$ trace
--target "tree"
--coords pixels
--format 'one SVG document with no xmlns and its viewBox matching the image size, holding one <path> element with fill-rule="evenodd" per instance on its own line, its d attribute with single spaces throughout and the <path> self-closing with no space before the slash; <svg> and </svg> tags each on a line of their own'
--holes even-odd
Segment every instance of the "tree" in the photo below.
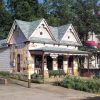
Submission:
<svg viewBox="0 0 100 100">
<path fill-rule="evenodd" d="M 0 3 L 0 36 L 1 38 L 5 38 L 7 36 L 8 32 L 9 28 L 10 30 L 11 24 L 11 19 L 10 14 L 6 11 L 5 6 L 3 0 L 1 0 Z"/>
<path fill-rule="evenodd" d="M 76 0 L 75 4 L 74 2 L 73 8 L 75 12 L 76 15 L 73 21 L 73 23 L 76 27 L 77 25 L 77 29 L 79 33 L 81 39 L 84 41 L 88 38 L 87 37 L 89 31 L 93 32 L 94 30 L 95 33 L 99 33 L 100 31 L 99 26 L 100 28 L 100 20 L 99 20 L 97 12 L 99 12 L 100 8 L 100 6 L 97 5 L 99 0 Z"/>
<path fill-rule="evenodd" d="M 11 12 L 13 20 L 14 19 L 26 20 L 30 21 L 35 19 L 37 15 L 38 5 L 38 1 L 36 0 L 8 0 L 7 5 L 8 3 L 8 8 L 10 13 Z"/>
<path fill-rule="evenodd" d="M 44 5 L 45 8 L 47 12 L 48 18 L 47 16 L 48 23 L 50 23 L 52 25 L 57 26 L 62 25 L 68 23 L 70 23 L 72 20 L 74 16 L 74 14 L 71 8 L 73 4 L 74 0 L 45 0 Z"/>
</svg>

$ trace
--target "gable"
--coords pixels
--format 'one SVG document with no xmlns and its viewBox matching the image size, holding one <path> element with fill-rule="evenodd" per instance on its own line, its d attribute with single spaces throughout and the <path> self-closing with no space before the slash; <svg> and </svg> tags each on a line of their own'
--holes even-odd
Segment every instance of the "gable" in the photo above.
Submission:
<svg viewBox="0 0 100 100">
<path fill-rule="evenodd" d="M 44 20 L 43 20 L 32 34 L 30 37 L 31 38 L 40 38 L 45 39 L 54 40 L 54 38 L 48 26 Z"/>
<path fill-rule="evenodd" d="M 75 43 L 73 42 L 80 44 L 81 44 L 81 42 L 77 34 L 72 25 L 70 25 L 68 29 L 66 31 L 61 40 L 62 41 L 66 41 L 71 42 Z"/>
<path fill-rule="evenodd" d="M 23 33 L 17 25 L 16 28 L 12 31 L 13 33 L 10 39 L 9 43 L 12 44 L 16 44 L 21 43 L 27 41 L 27 40 Z"/>
<path fill-rule="evenodd" d="M 88 41 L 96 41 L 94 42 L 99 43 L 99 38 L 97 36 L 94 32 L 92 33 L 90 32 L 88 36 L 87 42 Z"/>
</svg>

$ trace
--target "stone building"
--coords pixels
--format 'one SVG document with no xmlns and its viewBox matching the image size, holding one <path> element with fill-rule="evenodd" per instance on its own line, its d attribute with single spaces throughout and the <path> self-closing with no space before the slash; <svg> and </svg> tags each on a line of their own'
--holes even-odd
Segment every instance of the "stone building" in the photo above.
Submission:
<svg viewBox="0 0 100 100">
<path fill-rule="evenodd" d="M 63 71 L 67 74 L 76 75 L 80 75 L 79 70 L 77 70 L 81 67 L 81 63 L 84 62 L 81 58 L 85 58 L 86 59 L 85 62 L 86 68 L 88 65 L 87 59 L 88 55 L 88 53 L 87 52 L 78 50 L 79 47 L 83 45 L 82 44 L 79 38 L 77 33 L 74 28 L 72 24 L 63 25 L 58 27 L 53 27 L 48 25 L 45 19 L 42 19 L 31 22 L 28 22 L 19 20 L 15 20 L 10 31 L 7 40 L 8 45 L 9 43 L 10 51 L 10 59 L 11 67 L 13 72 L 18 72 L 22 73 L 27 72 L 27 70 L 31 72 L 31 74 L 34 73 L 44 74 L 44 77 L 48 77 L 48 71 L 51 70 L 65 70 Z"/>
</svg>

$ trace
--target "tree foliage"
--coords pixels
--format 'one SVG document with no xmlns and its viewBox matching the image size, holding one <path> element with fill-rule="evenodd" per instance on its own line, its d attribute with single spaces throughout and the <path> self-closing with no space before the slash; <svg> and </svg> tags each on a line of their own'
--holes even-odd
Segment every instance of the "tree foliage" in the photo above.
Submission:
<svg viewBox="0 0 100 100">
<path fill-rule="evenodd" d="M 73 8 L 75 12 L 76 15 L 73 21 L 73 24 L 77 26 L 77 29 L 80 34 L 81 38 L 84 38 L 82 39 L 86 40 L 88 32 L 90 31 L 94 32 L 93 31 L 96 33 L 100 33 L 100 28 L 99 30 L 100 24 L 100 19 L 99 18 L 100 14 L 99 16 L 100 6 L 96 5 L 98 4 L 98 0 L 76 0 L 76 1 L 73 6 Z"/>
<path fill-rule="evenodd" d="M 81 40 L 85 40 L 89 31 L 93 31 L 97 34 L 98 33 L 100 33 L 100 28 L 99 30 L 100 24 L 100 13 L 99 15 L 100 10 L 100 6 L 98 3 L 99 0 L 45 0 L 43 1 L 45 2 L 41 3 L 37 0 L 7 0 L 7 2 L 5 3 L 6 0 L 0 0 L 0 35 L 2 38 L 6 38 L 9 31 L 14 20 L 17 19 L 29 21 L 32 21 L 41 18 L 45 18 L 48 22 L 49 24 L 53 26 L 57 26 L 65 24 L 72 23 L 76 29 L 80 36 Z"/>
</svg>

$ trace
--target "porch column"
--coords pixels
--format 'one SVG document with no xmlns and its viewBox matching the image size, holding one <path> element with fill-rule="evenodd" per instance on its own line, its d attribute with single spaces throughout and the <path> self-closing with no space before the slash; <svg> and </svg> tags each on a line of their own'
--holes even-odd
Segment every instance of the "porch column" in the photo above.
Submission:
<svg viewBox="0 0 100 100">
<path fill-rule="evenodd" d="M 32 74 L 34 73 L 34 57 L 32 57 L 30 52 L 28 50 L 28 60 L 27 58 L 28 67 L 31 75 Z"/>
<path fill-rule="evenodd" d="M 32 65 L 31 63 L 32 67 L 32 73 L 36 72 L 35 71 L 35 56 L 32 57 L 32 63 L 31 61 Z"/>
<path fill-rule="evenodd" d="M 57 58 L 53 58 L 53 70 L 58 70 L 58 67 Z"/>
<path fill-rule="evenodd" d="M 88 68 L 88 57 L 85 56 L 84 63 L 84 68 Z"/>
<path fill-rule="evenodd" d="M 44 77 L 44 51 L 42 54 L 42 62 L 41 69 L 41 73 Z"/>
<path fill-rule="evenodd" d="M 63 69 L 66 74 L 68 73 L 68 57 L 66 56 L 64 56 L 63 63 Z"/>
<path fill-rule="evenodd" d="M 44 78 L 48 78 L 49 77 L 47 65 L 47 57 L 45 55 L 44 60 Z"/>
<path fill-rule="evenodd" d="M 76 76 L 78 76 L 78 62 L 77 58 L 74 58 L 73 61 L 73 74 Z"/>
</svg>

